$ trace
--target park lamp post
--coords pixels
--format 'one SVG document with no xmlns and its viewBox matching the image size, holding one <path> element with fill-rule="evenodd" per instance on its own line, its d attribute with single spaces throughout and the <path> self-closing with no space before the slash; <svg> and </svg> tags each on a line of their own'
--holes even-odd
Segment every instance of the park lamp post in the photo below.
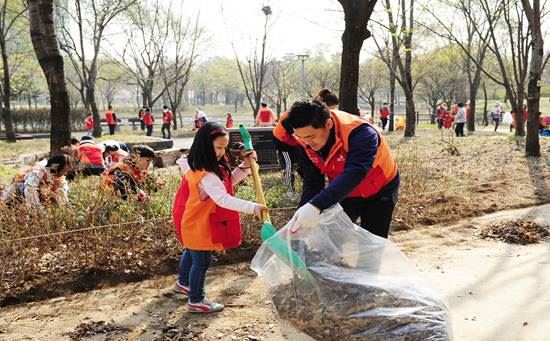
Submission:
<svg viewBox="0 0 550 341">
<path fill-rule="evenodd" d="M 308 92 L 306 92 L 305 81 L 305 60 L 310 56 L 307 54 L 297 54 L 296 56 L 301 62 L 301 75 L 302 91 L 304 95 Z"/>
</svg>

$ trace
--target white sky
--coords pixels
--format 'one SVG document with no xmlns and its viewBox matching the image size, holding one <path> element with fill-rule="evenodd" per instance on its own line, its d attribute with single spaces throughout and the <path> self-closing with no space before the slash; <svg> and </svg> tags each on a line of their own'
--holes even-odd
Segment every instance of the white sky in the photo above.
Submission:
<svg viewBox="0 0 550 341">
<path fill-rule="evenodd" d="M 260 9 L 265 5 L 271 6 L 272 11 L 268 34 L 268 50 L 273 57 L 281 57 L 287 54 L 298 54 L 308 50 L 315 50 L 320 46 L 330 54 L 341 51 L 341 37 L 344 27 L 343 13 L 340 4 L 335 0 L 198 0 L 188 0 L 184 5 L 193 12 L 200 10 L 200 21 L 207 29 L 211 37 L 210 49 L 206 54 L 210 56 L 218 55 L 232 57 L 234 53 L 230 44 L 234 42 L 238 55 L 249 55 L 254 48 L 257 39 L 260 46 L 265 16 Z"/>
</svg>

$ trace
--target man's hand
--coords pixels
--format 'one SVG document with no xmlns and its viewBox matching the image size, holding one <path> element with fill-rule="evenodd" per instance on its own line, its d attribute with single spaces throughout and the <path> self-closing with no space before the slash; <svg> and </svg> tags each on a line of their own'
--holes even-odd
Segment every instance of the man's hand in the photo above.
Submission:
<svg viewBox="0 0 550 341">
<path fill-rule="evenodd" d="M 312 204 L 307 203 L 296 211 L 290 222 L 291 226 L 291 232 L 294 233 L 300 228 L 305 227 L 305 228 L 312 227 L 319 224 L 320 218 L 320 210 Z"/>
</svg>

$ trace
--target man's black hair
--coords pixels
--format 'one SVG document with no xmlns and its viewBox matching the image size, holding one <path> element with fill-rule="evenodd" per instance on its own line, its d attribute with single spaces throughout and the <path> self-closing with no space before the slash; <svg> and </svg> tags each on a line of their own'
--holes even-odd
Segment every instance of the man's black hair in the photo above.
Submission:
<svg viewBox="0 0 550 341">
<path fill-rule="evenodd" d="M 65 165 L 69 164 L 69 159 L 68 155 L 63 154 L 53 155 L 50 159 L 48 159 L 46 166 L 50 169 L 50 173 L 54 174 L 58 174 L 64 169 Z"/>
<path fill-rule="evenodd" d="M 168 107 L 169 106 L 165 105 L 164 104 L 163 109 L 168 109 Z"/>
<path fill-rule="evenodd" d="M 71 137 L 71 145 L 74 145 L 80 142 L 77 138 L 73 137 Z"/>
<path fill-rule="evenodd" d="M 220 165 L 230 172 L 230 168 L 226 158 L 222 157 L 218 162 L 213 145 L 213 141 L 220 136 L 224 136 L 228 134 L 227 130 L 219 124 L 215 122 L 207 122 L 198 130 L 187 157 L 190 168 L 194 171 L 201 170 L 215 173 L 219 178 L 223 180 L 223 175 L 220 169 Z"/>
<path fill-rule="evenodd" d="M 262 102 L 261 105 L 263 107 L 267 107 L 267 104 L 264 102 Z"/>
<path fill-rule="evenodd" d="M 308 126 L 312 126 L 317 129 L 325 127 L 326 122 L 330 117 L 330 110 L 324 105 L 317 101 L 297 101 L 292 106 L 285 121 L 288 121 L 292 128 L 302 128 Z"/>
</svg>

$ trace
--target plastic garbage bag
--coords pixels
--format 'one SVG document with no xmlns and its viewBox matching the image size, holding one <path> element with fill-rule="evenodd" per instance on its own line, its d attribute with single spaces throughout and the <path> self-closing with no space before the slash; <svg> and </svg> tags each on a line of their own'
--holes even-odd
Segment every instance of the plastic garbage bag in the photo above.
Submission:
<svg viewBox="0 0 550 341">
<path fill-rule="evenodd" d="M 312 228 L 304 228 L 291 235 L 289 224 L 279 231 L 278 240 L 286 241 L 289 252 L 293 252 L 301 258 L 307 267 L 307 274 L 292 269 L 300 269 L 292 262 L 293 257 L 282 257 L 279 249 L 269 239 L 264 242 L 253 259 L 251 267 L 262 277 L 268 286 L 270 295 L 280 317 L 299 330 L 318 340 L 452 340 L 449 311 L 436 292 L 420 282 L 417 271 L 393 243 L 377 236 L 352 223 L 339 204 L 323 212 L 319 226 Z"/>
<path fill-rule="evenodd" d="M 513 120 L 513 116 L 512 116 L 511 112 L 507 112 L 505 113 L 504 113 L 502 122 L 505 124 L 512 124 Z"/>
</svg>

